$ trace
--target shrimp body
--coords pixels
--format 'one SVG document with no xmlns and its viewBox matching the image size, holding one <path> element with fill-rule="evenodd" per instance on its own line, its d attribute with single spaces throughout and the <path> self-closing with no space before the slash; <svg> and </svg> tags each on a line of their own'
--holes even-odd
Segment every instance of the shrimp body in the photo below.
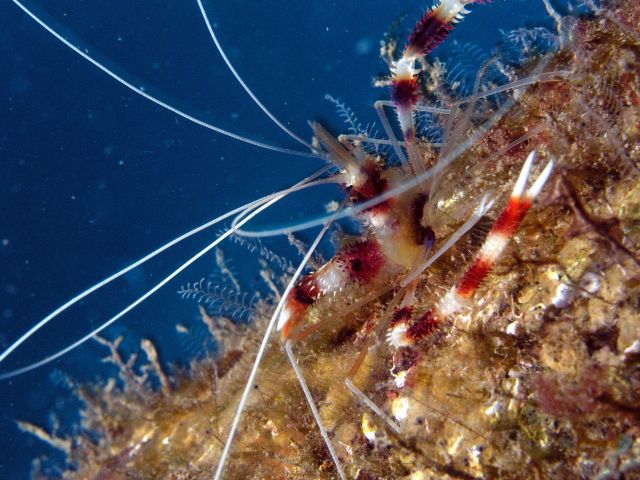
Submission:
<svg viewBox="0 0 640 480">
<path fill-rule="evenodd" d="M 393 197 L 360 212 L 358 217 L 366 234 L 342 247 L 331 260 L 316 271 L 302 278 L 293 289 L 279 318 L 278 329 L 282 331 L 283 338 L 289 338 L 305 318 L 309 308 L 326 295 L 336 295 L 349 286 L 365 287 L 367 291 L 378 291 L 398 275 L 408 270 L 427 254 L 434 241 L 433 230 L 422 225 L 421 220 L 427 197 L 414 189 L 402 195 Z M 351 158 L 345 149 L 341 158 L 342 166 L 347 160 L 350 166 L 341 174 L 346 181 L 342 183 L 348 193 L 348 202 L 353 205 L 371 200 L 406 181 L 406 175 L 400 167 L 385 167 L 379 158 L 369 155 L 361 159 Z"/>
<path fill-rule="evenodd" d="M 368 231 L 366 239 L 342 249 L 329 263 L 305 278 L 296 286 L 278 321 L 278 329 L 283 331 L 283 337 L 287 338 L 299 323 L 309 307 L 324 295 L 337 293 L 353 282 L 368 284 L 369 288 L 376 290 L 393 276 L 410 269 L 424 256 L 434 243 L 434 234 L 431 228 L 422 224 L 423 211 L 429 195 L 425 188 L 418 188 L 366 210 L 361 214 L 363 225 Z M 381 159 L 363 155 L 361 150 L 356 157 L 318 124 L 313 124 L 317 142 L 329 153 L 329 159 L 341 168 L 346 179 L 343 183 L 349 190 L 348 201 L 352 204 L 370 200 L 407 180 L 407 176 L 424 174 L 427 168 L 416 147 L 416 132 L 413 118 L 414 110 L 420 99 L 418 76 L 420 70 L 415 65 L 418 58 L 430 52 L 445 39 L 453 24 L 459 22 L 468 11 L 464 7 L 478 0 L 443 0 L 420 18 L 409 37 L 401 58 L 390 63 L 391 81 L 391 98 L 396 109 L 409 160 L 409 166 L 404 169 L 385 167 Z M 389 135 L 393 135 L 387 127 Z"/>
</svg>

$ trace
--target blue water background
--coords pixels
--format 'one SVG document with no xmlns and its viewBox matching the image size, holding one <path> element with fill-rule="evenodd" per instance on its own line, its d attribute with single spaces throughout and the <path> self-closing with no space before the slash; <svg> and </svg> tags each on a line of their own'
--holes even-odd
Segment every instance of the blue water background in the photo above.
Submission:
<svg viewBox="0 0 640 480">
<path fill-rule="evenodd" d="M 0 348 L 4 348 L 27 328 L 71 296 L 183 232 L 238 205 L 292 184 L 322 165 L 317 160 L 271 153 L 222 137 L 163 110 L 120 85 L 59 42 L 7 0 L 0 7 Z M 373 101 L 388 97 L 387 90 L 372 87 L 372 78 L 387 71 L 378 54 L 379 41 L 392 22 L 406 12 L 406 29 L 427 5 L 414 1 L 281 2 L 246 0 L 231 2 L 207 2 L 221 41 L 237 69 L 273 113 L 304 138 L 311 139 L 307 120 L 321 120 L 337 133 L 346 130 L 333 105 L 323 99 L 327 93 L 340 98 L 356 112 L 363 124 L 375 121 Z M 250 102 L 222 62 L 209 37 L 195 2 L 108 0 L 46 2 L 27 0 L 27 5 L 45 17 L 54 28 L 133 83 L 203 120 L 264 142 L 299 150 L 304 148 L 283 134 Z M 82 382 L 114 372 L 100 361 L 107 350 L 91 341 L 72 353 L 37 371 L 0 383 L 0 479 L 28 479 L 31 460 L 42 454 L 61 461 L 61 456 L 45 444 L 17 429 L 16 419 L 28 420 L 51 430 L 55 416 L 61 419 L 60 435 L 68 435 L 78 406 L 62 380 L 66 374 Z M 146 289 L 214 237 L 215 228 L 132 273 L 62 317 L 8 359 L 1 372 L 35 361 L 74 341 Z M 213 255 L 208 256 L 104 334 L 108 339 L 124 334 L 129 352 L 143 338 L 152 338 L 165 361 L 187 364 L 198 345 L 180 340 L 174 324 L 197 325 L 197 306 L 176 296 L 177 287 L 214 271 Z M 463 42 L 474 42 L 487 52 L 500 40 L 500 29 L 551 24 L 540 1 L 498 0 L 489 5 L 478 6 L 450 37 Z M 316 201 L 314 195 L 287 204 L 263 222 L 290 221 L 322 211 L 322 203 L 337 193 L 327 188 Z M 255 255 L 240 248 L 226 253 L 247 292 L 261 289 Z M 280 243 L 273 247 L 296 261 L 295 253 Z M 446 59 L 447 44 L 436 52 Z"/>
</svg>

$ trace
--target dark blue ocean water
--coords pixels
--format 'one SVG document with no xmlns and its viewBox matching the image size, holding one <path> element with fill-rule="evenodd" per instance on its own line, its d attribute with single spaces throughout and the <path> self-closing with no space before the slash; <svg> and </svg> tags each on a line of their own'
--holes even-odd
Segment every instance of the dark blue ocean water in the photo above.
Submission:
<svg viewBox="0 0 640 480">
<path fill-rule="evenodd" d="M 219 136 L 160 108 L 123 87 L 56 40 L 8 0 L 0 4 L 0 350 L 68 298 L 176 236 L 236 206 L 292 184 L 322 165 L 318 160 L 271 153 Z M 387 90 L 372 87 L 372 78 L 387 71 L 378 54 L 380 38 L 402 13 L 414 20 L 428 6 L 416 1 L 361 0 L 296 2 L 240 1 L 206 3 L 222 43 L 240 73 L 268 107 L 294 131 L 310 140 L 309 120 L 321 120 L 336 132 L 345 130 L 333 106 L 323 98 L 328 93 L 343 100 L 365 124 L 375 120 L 372 102 L 388 96 Z M 304 149 L 271 124 L 247 97 L 223 64 L 209 37 L 195 2 L 107 0 L 24 1 L 68 39 L 128 80 L 173 105 L 205 121 L 263 142 L 294 149 Z M 99 361 L 106 351 L 94 342 L 90 342 L 48 366 L 0 384 L 0 479 L 27 479 L 32 458 L 43 455 L 61 459 L 51 448 L 17 429 L 16 419 L 28 420 L 52 430 L 60 417 L 60 435 L 67 435 L 78 406 L 61 380 L 65 374 L 82 381 L 114 372 Z M 0 368 L 2 372 L 34 362 L 76 340 L 138 295 L 215 237 L 216 227 L 134 272 L 59 318 L 15 353 Z M 174 324 L 197 325 L 197 305 L 177 298 L 178 286 L 199 279 L 215 269 L 211 254 L 103 334 L 110 339 L 125 334 L 128 348 L 134 348 L 142 337 L 154 339 L 164 360 L 186 364 L 195 351 L 192 343 L 181 341 Z M 497 0 L 490 5 L 478 6 L 449 39 L 475 43 L 487 53 L 500 41 L 500 33 L 520 26 L 550 25 L 541 0 Z M 327 189 L 321 197 L 300 197 L 264 219 L 262 223 L 291 221 L 323 210 L 321 204 L 337 192 Z M 247 292 L 259 288 L 255 255 L 243 249 L 231 249 L 227 255 Z M 450 45 L 444 45 L 436 53 L 446 59 Z M 291 250 L 276 244 L 282 253 L 296 259 Z"/>
</svg>

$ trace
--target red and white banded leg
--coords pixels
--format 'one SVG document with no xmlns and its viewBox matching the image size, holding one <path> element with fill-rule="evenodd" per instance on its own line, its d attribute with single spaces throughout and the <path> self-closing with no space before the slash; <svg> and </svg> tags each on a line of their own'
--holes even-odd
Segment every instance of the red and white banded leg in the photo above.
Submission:
<svg viewBox="0 0 640 480">
<path fill-rule="evenodd" d="M 429 335 L 448 317 L 467 305 L 469 300 L 478 289 L 491 271 L 510 240 L 519 227 L 523 219 L 550 176 L 554 165 L 553 160 L 549 161 L 539 176 L 525 193 L 526 186 L 536 154 L 533 150 L 528 156 L 517 180 L 507 205 L 494 224 L 470 268 L 466 271 L 457 284 L 433 307 L 425 314 L 411 323 L 404 319 L 393 324 L 388 333 L 389 344 L 397 348 L 410 346 Z"/>
<path fill-rule="evenodd" d="M 416 141 L 416 130 L 414 120 L 414 113 L 420 99 L 420 88 L 418 76 L 421 70 L 415 66 L 418 58 L 426 55 L 442 43 L 454 26 L 469 12 L 465 7 L 472 3 L 482 3 L 482 0 L 440 0 L 440 2 L 426 12 L 417 23 L 409 37 L 401 57 L 390 64 L 391 76 L 391 98 L 397 113 L 404 140 L 404 145 L 407 152 L 409 166 L 417 176 L 423 175 L 426 170 L 417 148 Z M 405 159 L 403 154 L 398 152 L 398 143 L 386 121 L 382 106 L 376 105 L 377 109 L 387 133 L 394 144 L 396 152 L 403 163 Z"/>
</svg>

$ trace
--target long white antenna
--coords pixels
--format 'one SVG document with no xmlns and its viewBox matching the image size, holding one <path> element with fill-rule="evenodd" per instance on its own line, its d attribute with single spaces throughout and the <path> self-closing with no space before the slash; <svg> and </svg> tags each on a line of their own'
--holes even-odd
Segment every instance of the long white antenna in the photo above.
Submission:
<svg viewBox="0 0 640 480">
<path fill-rule="evenodd" d="M 64 355 L 84 343 L 109 326 L 147 299 L 188 267 L 208 252 L 214 248 L 226 238 L 236 231 L 232 228 L 226 231 L 206 247 L 190 258 L 144 294 L 101 325 L 75 342 L 53 354 L 39 361 L 16 370 L 0 375 L 0 380 L 7 379 L 35 369 L 45 365 Z M 243 224 L 247 222 L 264 209 L 277 201 L 285 195 L 277 197 L 253 212 L 238 224 Z"/>
<path fill-rule="evenodd" d="M 332 166 L 327 166 L 315 172 L 290 188 L 267 196 L 237 208 L 185 233 L 167 243 L 133 263 L 90 287 L 67 301 L 37 323 L 0 354 L 0 364 L 4 361 L 9 355 L 32 336 L 66 310 L 99 289 L 165 251 L 180 242 L 238 213 L 245 212 L 255 207 L 263 206 L 252 213 L 237 225 L 243 224 L 277 201 L 290 193 L 315 185 L 310 182 L 327 171 Z M 239 227 L 234 225 L 206 249 L 181 267 L 129 306 L 88 335 L 61 351 L 38 362 L 15 371 L 0 374 L 0 381 L 34 369 L 62 356 L 114 322 L 143 301 L 160 288 L 181 271 L 232 233 Z"/>
<path fill-rule="evenodd" d="M 203 5 L 202 0 L 196 0 L 198 4 L 199 8 L 211 37 L 217 49 L 230 71 L 257 106 L 282 130 L 294 139 L 311 150 L 314 150 L 311 145 L 289 129 L 276 117 L 271 113 L 257 97 L 240 76 L 233 65 L 228 58 L 219 41 L 213 29 Z"/>
<path fill-rule="evenodd" d="M 249 396 L 253 389 L 253 385 L 262 359 L 268 345 L 269 339 L 278 318 L 283 309 L 288 296 L 316 248 L 332 222 L 329 221 L 324 224 L 322 229 L 315 239 L 292 277 L 280 299 L 278 304 L 271 317 L 264 335 L 252 368 L 239 403 L 218 465 L 215 474 L 214 480 L 221 480 L 229 453 L 245 407 Z M 235 225 L 237 227 L 246 222 L 244 218 Z"/>
<path fill-rule="evenodd" d="M 320 432 L 332 458 L 339 476 L 341 480 L 346 480 L 346 476 L 338 456 L 334 449 L 330 438 L 322 421 L 316 406 L 311 392 L 308 387 L 301 370 L 297 364 L 297 360 L 292 350 L 292 342 L 289 338 L 285 343 L 285 350 L 297 379 L 302 389 L 308 404 L 315 419 Z"/>
<path fill-rule="evenodd" d="M 320 155 L 309 152 L 303 152 L 275 146 L 254 140 L 250 138 L 242 136 L 205 122 L 170 105 L 135 86 L 77 47 L 52 28 L 18 0 L 12 0 L 16 5 L 47 31 L 69 48 L 117 81 L 121 84 L 148 100 L 192 122 L 210 130 L 238 141 L 271 151 L 298 156 L 318 158 L 322 158 Z"/>
</svg>

